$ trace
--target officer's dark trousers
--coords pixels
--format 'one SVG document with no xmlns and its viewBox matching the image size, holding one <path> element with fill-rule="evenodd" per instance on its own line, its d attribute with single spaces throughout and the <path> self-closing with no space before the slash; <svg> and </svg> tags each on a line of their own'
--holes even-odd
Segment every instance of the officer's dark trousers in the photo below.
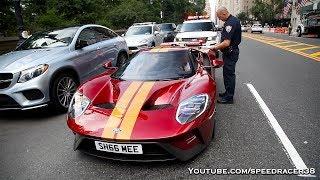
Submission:
<svg viewBox="0 0 320 180">
<path fill-rule="evenodd" d="M 235 72 L 236 62 L 238 61 L 239 55 L 239 50 L 234 50 L 230 53 L 223 53 L 223 62 L 224 60 L 223 73 L 224 82 L 226 93 L 226 98 L 231 99 L 233 98 L 235 90 L 236 77 Z"/>
</svg>

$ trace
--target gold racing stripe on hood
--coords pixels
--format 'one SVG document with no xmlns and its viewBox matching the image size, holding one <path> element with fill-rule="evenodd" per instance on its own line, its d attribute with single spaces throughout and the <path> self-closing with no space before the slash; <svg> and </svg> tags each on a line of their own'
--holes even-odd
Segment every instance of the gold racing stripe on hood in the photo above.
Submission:
<svg viewBox="0 0 320 180">
<path fill-rule="evenodd" d="M 131 101 L 137 91 L 140 87 L 142 83 L 143 82 L 132 82 L 120 98 L 116 104 L 111 114 L 106 122 L 102 135 L 102 138 L 113 138 L 115 134 L 113 130 L 119 126 L 122 120 L 123 116 L 124 116 Z"/>
<path fill-rule="evenodd" d="M 144 82 L 143 84 L 134 98 L 131 103 L 128 109 L 120 126 L 121 132 L 118 134 L 116 136 L 117 139 L 130 139 L 132 132 L 138 116 L 141 110 L 142 106 L 143 106 L 148 95 L 155 82 Z"/>
</svg>

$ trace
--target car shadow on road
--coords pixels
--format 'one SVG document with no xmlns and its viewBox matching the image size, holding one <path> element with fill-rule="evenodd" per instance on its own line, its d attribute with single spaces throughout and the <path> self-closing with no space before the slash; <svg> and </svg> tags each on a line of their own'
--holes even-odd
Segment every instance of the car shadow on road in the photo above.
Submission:
<svg viewBox="0 0 320 180">
<path fill-rule="evenodd" d="M 45 107 L 43 108 L 36 109 L 30 110 L 23 110 L 25 111 L 20 110 L 16 110 L 0 111 L 0 121 L 3 120 L 42 120 L 45 118 L 51 118 L 53 117 L 62 115 L 64 113 L 59 113 L 49 108 Z"/>
</svg>

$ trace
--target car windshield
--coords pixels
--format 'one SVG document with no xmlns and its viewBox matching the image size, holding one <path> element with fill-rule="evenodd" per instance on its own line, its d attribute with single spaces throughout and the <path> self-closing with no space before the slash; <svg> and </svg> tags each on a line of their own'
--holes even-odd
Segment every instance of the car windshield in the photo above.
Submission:
<svg viewBox="0 0 320 180">
<path fill-rule="evenodd" d="M 126 36 L 131 35 L 147 35 L 152 34 L 152 27 L 150 26 L 137 26 L 135 27 L 130 27 L 126 33 Z"/>
<path fill-rule="evenodd" d="M 45 48 L 56 47 L 67 46 L 71 43 L 74 36 L 78 29 L 78 27 L 70 27 L 72 28 L 68 28 L 51 31 L 46 32 L 42 32 L 36 33 L 29 38 L 18 47 L 17 50 L 21 50 L 36 49 Z"/>
<path fill-rule="evenodd" d="M 145 51 L 139 53 L 130 60 L 123 66 L 116 71 L 111 77 L 122 80 L 129 80 L 152 81 L 161 81 L 178 79 L 183 78 L 187 78 L 193 75 L 194 73 L 188 51 L 186 50 L 180 51 L 155 52 Z"/>
<path fill-rule="evenodd" d="M 159 26 L 162 32 L 163 31 L 173 31 L 174 29 L 173 25 L 171 24 L 160 24 Z"/>
<path fill-rule="evenodd" d="M 186 32 L 201 31 L 213 31 L 214 29 L 214 24 L 211 22 L 198 22 L 196 23 L 183 23 L 183 24 L 180 31 L 182 32 Z"/>
</svg>

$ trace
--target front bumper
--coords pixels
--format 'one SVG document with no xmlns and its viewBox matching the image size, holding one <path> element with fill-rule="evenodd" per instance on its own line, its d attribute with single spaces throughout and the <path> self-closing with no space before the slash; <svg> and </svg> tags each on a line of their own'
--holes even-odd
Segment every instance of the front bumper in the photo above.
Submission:
<svg viewBox="0 0 320 180">
<path fill-rule="evenodd" d="M 181 147 L 181 137 L 177 138 L 164 139 L 157 141 L 147 141 L 149 140 L 141 141 L 125 141 L 107 140 L 95 137 L 83 136 L 84 135 L 75 134 L 74 150 L 79 150 L 87 154 L 108 159 L 123 161 L 136 161 L 140 162 L 165 161 L 175 160 L 186 161 L 190 159 L 198 154 L 207 147 L 208 144 L 203 143 L 203 141 L 199 133 L 194 136 L 188 148 L 184 147 Z M 142 144 L 143 154 L 121 154 L 102 151 L 96 150 L 94 141 L 99 141 L 111 143 L 138 144 Z M 186 138 L 190 141 L 190 137 Z"/>
<path fill-rule="evenodd" d="M 43 107 L 48 105 L 49 99 L 49 79 L 46 75 L 47 71 L 46 73 L 33 79 L 23 83 L 17 83 L 20 73 L 13 74 L 13 77 L 9 86 L 3 89 L 0 89 L 0 110 L 25 110 Z"/>
</svg>

